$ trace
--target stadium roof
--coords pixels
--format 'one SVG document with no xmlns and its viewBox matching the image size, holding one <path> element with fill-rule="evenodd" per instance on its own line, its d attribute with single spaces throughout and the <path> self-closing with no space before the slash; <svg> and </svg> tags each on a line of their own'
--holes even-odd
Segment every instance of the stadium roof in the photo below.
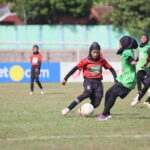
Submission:
<svg viewBox="0 0 150 150">
<path fill-rule="evenodd" d="M 22 24 L 21 20 L 16 16 L 16 13 L 12 13 L 10 10 L 10 9 L 9 5 L 6 5 L 0 4 L 0 24 L 5 24 L 9 25 L 7 24 L 13 25 L 17 25 Z"/>
</svg>

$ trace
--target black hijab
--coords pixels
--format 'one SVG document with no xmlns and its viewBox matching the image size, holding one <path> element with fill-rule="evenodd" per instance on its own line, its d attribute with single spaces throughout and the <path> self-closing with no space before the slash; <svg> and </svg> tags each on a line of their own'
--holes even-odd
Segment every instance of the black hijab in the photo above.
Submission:
<svg viewBox="0 0 150 150">
<path fill-rule="evenodd" d="M 90 47 L 88 56 L 86 57 L 89 59 L 93 61 L 96 61 L 100 59 L 100 55 L 99 54 L 99 58 L 98 56 L 95 60 L 91 55 L 92 50 L 99 50 L 100 52 L 101 48 L 100 46 L 97 42 L 93 42 Z"/>
<path fill-rule="evenodd" d="M 36 55 L 39 54 L 39 49 L 38 45 L 34 45 L 33 47 L 34 48 L 32 49 L 37 48 L 37 52 L 34 52 L 32 53 Z"/>
<path fill-rule="evenodd" d="M 141 43 L 140 46 L 141 47 L 143 47 L 148 44 L 149 40 L 149 36 L 147 34 L 143 34 L 142 36 L 141 34 L 141 37 L 144 36 L 148 39 L 147 40 L 145 43 Z"/>
<path fill-rule="evenodd" d="M 122 48 L 121 48 L 117 51 L 117 55 L 122 54 L 124 50 L 131 49 L 135 49 L 139 46 L 138 45 L 137 41 L 133 38 L 129 36 L 123 36 L 120 40 L 120 42 L 122 46 Z"/>
</svg>

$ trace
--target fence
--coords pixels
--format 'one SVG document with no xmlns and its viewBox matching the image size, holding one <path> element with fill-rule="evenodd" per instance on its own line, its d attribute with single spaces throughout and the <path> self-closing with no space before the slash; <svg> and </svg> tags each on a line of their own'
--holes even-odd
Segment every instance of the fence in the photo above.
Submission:
<svg viewBox="0 0 150 150">
<path fill-rule="evenodd" d="M 42 54 L 44 63 L 45 62 L 77 62 L 88 55 L 89 48 L 91 44 L 90 42 L 0 42 L 0 45 L 11 45 L 12 48 L 10 49 L 0 49 L 0 62 L 29 62 L 29 59 L 32 52 L 32 48 L 34 44 L 35 44 L 39 45 L 41 54 Z M 102 49 L 103 56 L 109 60 L 112 61 L 117 61 L 118 59 L 118 57 L 111 57 L 116 54 L 115 53 L 114 49 Z M 20 45 L 26 45 L 30 48 L 21 48 Z M 42 48 L 46 45 L 50 48 L 44 49 L 46 48 Z M 60 48 L 52 48 L 54 47 L 62 47 Z M 14 48 L 15 46 L 15 50 Z"/>
<path fill-rule="evenodd" d="M 10 26 L 2 26 L 1 24 L 0 29 L 0 41 L 3 42 L 11 41 L 14 42 L 19 42 L 23 41 L 28 42 L 34 41 L 35 42 L 46 42 L 44 41 L 53 42 L 58 42 L 56 43 L 63 42 L 82 42 L 80 41 L 87 42 L 96 41 L 100 43 L 101 47 L 104 49 L 113 49 L 118 47 L 118 41 L 120 37 L 128 33 L 122 32 L 114 31 L 112 26 L 108 25 L 96 25 L 92 26 L 84 25 L 30 25 Z M 25 49 L 31 48 L 27 45 L 19 45 L 19 47 L 15 47 L 15 45 L 2 44 L 4 45 L 0 45 L 0 49 L 9 49 L 13 48 L 14 49 L 18 48 Z M 46 44 L 41 46 L 41 48 L 46 49 L 52 48 L 57 49 L 62 49 L 64 45 L 53 45 L 50 47 L 51 46 Z M 72 48 L 72 45 L 67 45 L 70 47 L 64 47 L 67 48 Z"/>
</svg>

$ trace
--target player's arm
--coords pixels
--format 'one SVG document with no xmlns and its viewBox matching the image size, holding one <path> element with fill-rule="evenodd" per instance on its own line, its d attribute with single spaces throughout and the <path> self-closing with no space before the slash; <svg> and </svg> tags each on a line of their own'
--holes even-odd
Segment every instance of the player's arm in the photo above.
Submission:
<svg viewBox="0 0 150 150">
<path fill-rule="evenodd" d="M 117 75 L 116 72 L 112 66 L 110 69 L 109 67 L 109 71 L 112 73 L 114 80 L 114 82 L 117 82 L 116 77 L 117 79 Z"/>
<path fill-rule="evenodd" d="M 85 66 L 87 62 L 86 59 L 82 59 L 79 63 L 78 65 L 77 65 L 73 68 L 72 69 L 65 77 L 63 81 L 62 80 L 62 85 L 65 85 L 69 77 L 75 72 L 79 69 L 80 70 L 82 70 Z"/>
<path fill-rule="evenodd" d="M 133 57 L 129 56 L 127 59 L 128 62 L 132 65 L 136 65 L 137 63 L 137 62 Z"/>
<path fill-rule="evenodd" d="M 39 61 L 38 64 L 38 69 L 40 72 L 41 66 L 41 61 Z"/>
<path fill-rule="evenodd" d="M 147 60 L 146 63 L 140 68 L 145 68 L 149 63 Z"/>
<path fill-rule="evenodd" d="M 42 55 L 40 54 L 38 58 L 38 68 L 36 70 L 37 72 L 40 71 L 41 67 L 42 59 Z"/>
<path fill-rule="evenodd" d="M 147 52 L 148 56 L 146 62 L 142 67 L 143 68 L 144 68 L 148 65 L 150 65 L 150 47 Z"/>
<path fill-rule="evenodd" d="M 102 63 L 104 68 L 109 70 L 112 74 L 114 79 L 114 82 L 116 82 L 116 78 L 117 76 L 116 72 L 112 66 L 104 59 L 103 58 Z"/>
<path fill-rule="evenodd" d="M 62 85 L 65 85 L 68 79 L 72 74 L 78 70 L 78 67 L 76 66 L 74 67 L 73 67 L 65 77 L 63 81 L 62 79 Z"/>
</svg>

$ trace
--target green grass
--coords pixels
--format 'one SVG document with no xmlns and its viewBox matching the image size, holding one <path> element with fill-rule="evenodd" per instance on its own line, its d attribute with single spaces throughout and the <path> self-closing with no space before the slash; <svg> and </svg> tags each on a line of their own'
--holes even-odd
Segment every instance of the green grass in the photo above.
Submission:
<svg viewBox="0 0 150 150">
<path fill-rule="evenodd" d="M 35 94 L 31 96 L 28 95 L 29 89 L 29 84 L 25 83 L 17 84 L 5 84 L 0 85 L 0 150 L 88 150 L 101 150 L 99 149 L 108 150 L 150 150 L 150 137 L 144 137 L 136 138 L 132 136 L 139 135 L 150 135 L 150 130 L 149 126 L 150 122 L 150 109 L 149 109 L 141 103 L 135 108 L 132 108 L 129 106 L 131 101 L 136 94 L 136 90 L 132 91 L 124 100 L 118 99 L 113 109 L 112 110 L 113 118 L 106 121 L 96 121 L 95 118 L 97 114 L 103 110 L 103 100 L 99 108 L 97 108 L 95 112 L 92 116 L 88 118 L 77 116 L 76 111 L 84 102 L 83 102 L 73 110 L 68 115 L 64 117 L 60 115 L 60 111 L 67 106 L 75 98 L 83 91 L 82 84 L 80 83 L 69 83 L 65 86 L 62 86 L 58 83 L 45 83 L 44 85 L 46 94 L 40 96 L 40 92 L 36 85 L 35 90 Z M 113 84 L 110 83 L 104 83 L 105 91 Z M 92 136 L 88 138 L 83 138 L 83 136 L 88 136 Z M 121 135 L 121 137 L 112 137 L 116 135 Z M 32 137 L 38 137 L 37 138 L 30 139 Z M 60 136 L 60 139 L 55 137 Z"/>
</svg>

